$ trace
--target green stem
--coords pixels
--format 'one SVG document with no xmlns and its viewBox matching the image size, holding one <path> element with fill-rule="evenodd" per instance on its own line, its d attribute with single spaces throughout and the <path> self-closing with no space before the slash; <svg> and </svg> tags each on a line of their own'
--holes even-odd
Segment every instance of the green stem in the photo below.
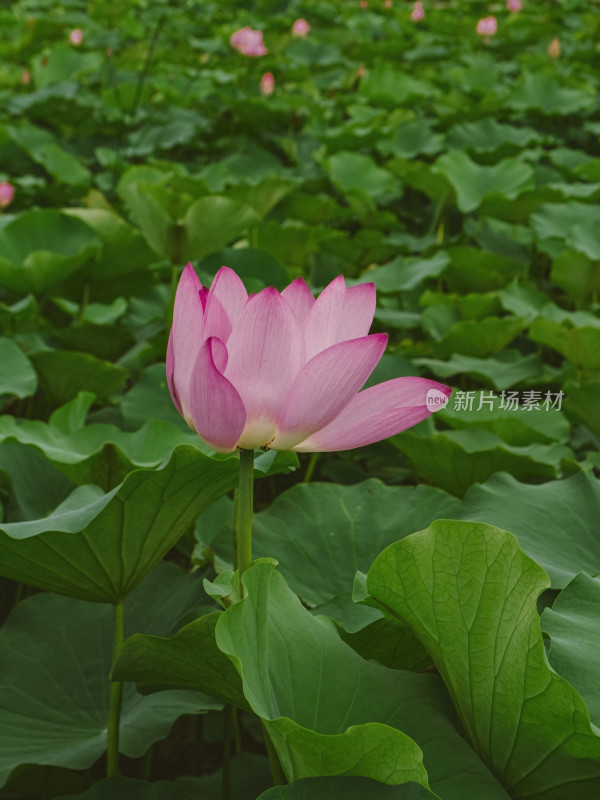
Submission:
<svg viewBox="0 0 600 800">
<path fill-rule="evenodd" d="M 235 521 L 237 566 L 239 573 L 240 581 L 243 574 L 250 565 L 252 560 L 251 540 L 252 530 L 254 462 L 254 450 L 240 450 L 240 462 L 239 485 L 236 501 L 236 523 Z"/>
<path fill-rule="evenodd" d="M 230 704 L 226 704 L 224 710 L 224 731 L 223 746 L 222 769 L 222 800 L 231 800 L 231 748 L 233 736 L 233 708 Z"/>
<path fill-rule="evenodd" d="M 110 688 L 110 695 L 107 740 L 107 777 L 114 777 L 119 775 L 119 733 L 123 686 L 122 681 L 112 681 Z M 114 640 L 112 665 L 114 670 L 124 639 L 124 614 L 123 601 L 119 601 L 114 606 Z"/>
<path fill-rule="evenodd" d="M 269 760 L 271 770 L 273 786 L 286 785 L 287 781 L 278 756 L 265 725 L 264 722 L 261 721 L 264 738 Z"/>
<path fill-rule="evenodd" d="M 320 453 L 317 452 L 312 453 L 303 478 L 302 482 L 306 483 L 310 482 L 319 458 Z"/>
</svg>

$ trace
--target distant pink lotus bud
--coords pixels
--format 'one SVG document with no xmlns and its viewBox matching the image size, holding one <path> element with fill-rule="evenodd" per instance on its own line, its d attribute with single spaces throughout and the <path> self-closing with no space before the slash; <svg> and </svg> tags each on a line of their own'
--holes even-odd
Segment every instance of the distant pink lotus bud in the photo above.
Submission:
<svg viewBox="0 0 600 800">
<path fill-rule="evenodd" d="M 486 36 L 492 36 L 496 34 L 497 30 L 497 19 L 493 16 L 488 16 L 490 17 L 483 18 L 478 21 L 476 31 L 479 35 Z"/>
<path fill-rule="evenodd" d="M 549 44 L 547 50 L 548 55 L 552 58 L 555 59 L 559 58 L 561 51 L 561 46 L 560 41 L 558 37 L 554 37 Z"/>
<path fill-rule="evenodd" d="M 375 284 L 369 283 L 347 287 L 341 275 L 328 284 L 316 300 L 303 278 L 297 278 L 281 292 L 271 286 L 250 297 L 236 272 L 224 266 L 217 273 L 209 290 L 203 287 L 190 263 L 183 271 L 176 293 L 166 359 L 166 379 L 175 406 L 186 421 L 211 447 L 220 452 L 262 448 L 308 452 L 349 450 L 383 440 L 422 421 L 444 405 L 441 396 L 449 397 L 452 389 L 434 381 L 417 377 L 399 377 L 360 391 L 384 353 L 388 336 L 384 333 L 368 334 L 376 307 Z"/>
<path fill-rule="evenodd" d="M 292 30 L 292 34 L 297 37 L 301 37 L 304 38 L 309 32 L 311 28 L 310 24 L 303 18 L 299 18 L 293 23 Z"/>
<path fill-rule="evenodd" d="M 392 0 L 384 0 L 384 7 L 388 9 L 391 8 L 392 8 L 393 2 L 392 4 Z"/>
<path fill-rule="evenodd" d="M 507 0 L 506 7 L 509 11 L 513 12 L 517 12 L 521 11 L 523 7 L 521 0 Z"/>
<path fill-rule="evenodd" d="M 246 56 L 259 56 L 266 55 L 268 52 L 263 42 L 263 35 L 261 31 L 252 29 L 249 26 L 234 32 L 230 39 L 230 44 L 241 53 Z"/>
<path fill-rule="evenodd" d="M 411 14 L 411 20 L 415 22 L 422 20 L 425 16 L 425 11 L 422 4 L 421 0 L 416 0 L 413 7 Z"/>
<path fill-rule="evenodd" d="M 81 29 L 76 28 L 70 32 L 69 37 L 70 42 L 74 45 L 78 46 L 82 43 L 83 39 L 83 33 Z"/>
<path fill-rule="evenodd" d="M 31 73 L 28 69 L 24 69 L 21 74 L 21 83 L 27 86 L 31 83 Z"/>
<path fill-rule="evenodd" d="M 275 90 L 275 80 L 273 75 L 270 71 L 262 75 L 260 82 L 260 90 L 263 95 L 268 96 L 272 95 Z"/>
<path fill-rule="evenodd" d="M 13 185 L 8 182 L 0 182 L 0 208 L 3 208 L 7 206 L 12 202 L 14 198 L 15 192 Z"/>
<path fill-rule="evenodd" d="M 361 8 L 367 8 L 368 6 L 368 0 L 360 0 L 360 2 L 359 4 Z"/>
</svg>

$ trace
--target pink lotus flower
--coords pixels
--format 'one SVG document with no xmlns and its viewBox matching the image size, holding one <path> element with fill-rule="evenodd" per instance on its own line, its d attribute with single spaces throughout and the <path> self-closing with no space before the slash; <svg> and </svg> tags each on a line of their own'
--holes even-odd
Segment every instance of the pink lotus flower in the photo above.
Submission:
<svg viewBox="0 0 600 800">
<path fill-rule="evenodd" d="M 393 2 L 392 4 L 392 0 L 384 0 L 384 7 L 387 9 L 392 8 Z"/>
<path fill-rule="evenodd" d="M 262 75 L 260 82 L 260 90 L 263 95 L 268 96 L 272 95 L 275 90 L 275 80 L 273 75 L 270 71 Z"/>
<path fill-rule="evenodd" d="M 233 33 L 230 39 L 230 44 L 242 54 L 248 56 L 259 56 L 266 55 L 268 52 L 263 42 L 263 35 L 261 31 L 252 29 L 248 26 Z"/>
<path fill-rule="evenodd" d="M 368 0 L 360 0 L 360 2 L 359 4 L 362 9 L 363 7 L 363 9 L 368 7 Z"/>
<path fill-rule="evenodd" d="M 425 12 L 421 0 L 416 0 L 413 7 L 411 14 L 411 20 L 415 22 L 422 20 L 425 16 Z"/>
<path fill-rule="evenodd" d="M 513 12 L 517 12 L 521 11 L 523 7 L 521 0 L 507 0 L 506 7 L 509 11 Z"/>
<path fill-rule="evenodd" d="M 497 19 L 493 16 L 488 16 L 490 17 L 483 18 L 478 21 L 476 31 L 479 35 L 486 36 L 492 36 L 496 34 L 497 30 Z"/>
<path fill-rule="evenodd" d="M 12 202 L 14 198 L 15 192 L 14 186 L 8 182 L 0 182 L 0 208 L 3 208 L 7 206 Z"/>
<path fill-rule="evenodd" d="M 436 396 L 438 404 L 450 395 L 452 389 L 434 381 L 415 377 L 397 378 L 359 392 L 381 357 L 387 342 L 387 334 L 368 334 L 375 310 L 375 285 L 363 284 L 347 288 L 342 275 L 332 281 L 315 300 L 305 281 L 298 277 L 281 293 L 270 287 L 249 298 L 240 278 L 228 266 L 219 269 L 209 290 L 202 286 L 191 264 L 186 265 L 178 286 L 166 360 L 167 383 L 175 406 L 186 421 L 213 449 L 222 452 L 263 447 L 279 450 L 326 451 L 351 449 L 379 441 L 414 425 L 431 415 L 427 397 Z"/>
<path fill-rule="evenodd" d="M 82 43 L 83 39 L 83 34 L 82 30 L 77 28 L 71 31 L 69 35 L 69 39 L 72 44 L 78 46 Z"/>
<path fill-rule="evenodd" d="M 303 18 L 299 18 L 294 22 L 291 30 L 293 35 L 297 37 L 306 37 L 309 32 L 311 28 L 310 24 Z"/>
</svg>

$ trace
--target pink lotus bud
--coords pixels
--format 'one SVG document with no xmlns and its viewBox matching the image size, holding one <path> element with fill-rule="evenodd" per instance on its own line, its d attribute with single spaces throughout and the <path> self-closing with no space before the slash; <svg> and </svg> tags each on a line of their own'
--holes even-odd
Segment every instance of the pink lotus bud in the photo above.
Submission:
<svg viewBox="0 0 600 800">
<path fill-rule="evenodd" d="M 30 84 L 31 82 L 31 73 L 28 69 L 24 69 L 21 74 L 21 83 L 26 86 Z"/>
<path fill-rule="evenodd" d="M 273 75 L 270 71 L 266 73 L 264 73 L 260 81 L 260 90 L 263 95 L 268 96 L 272 95 L 275 90 L 275 80 Z"/>
<path fill-rule="evenodd" d="M 368 0 L 360 0 L 360 2 L 359 4 L 361 8 L 368 8 Z"/>
<path fill-rule="evenodd" d="M 14 198 L 15 192 L 14 186 L 8 182 L 0 182 L 0 208 L 3 208 L 7 206 L 12 202 Z"/>
<path fill-rule="evenodd" d="M 476 31 L 479 35 L 486 36 L 492 36 L 496 34 L 497 30 L 497 19 L 493 16 L 488 16 L 490 17 L 483 18 L 478 21 Z"/>
<path fill-rule="evenodd" d="M 384 0 L 384 7 L 387 9 L 392 8 L 393 3 L 392 0 Z"/>
<path fill-rule="evenodd" d="M 513 12 L 517 12 L 521 11 L 523 7 L 521 0 L 507 0 L 506 7 L 509 11 Z"/>
<path fill-rule="evenodd" d="M 311 28 L 310 24 L 303 18 L 298 18 L 293 24 L 292 29 L 292 33 L 294 36 L 303 38 L 307 36 Z"/>
<path fill-rule="evenodd" d="M 167 383 L 175 406 L 188 424 L 213 448 L 220 452 L 261 448 L 309 452 L 347 450 L 385 439 L 421 421 L 443 406 L 452 389 L 429 379 L 413 377 L 397 378 L 360 391 L 383 354 L 387 341 L 386 333 L 368 335 L 377 303 L 373 283 L 346 286 L 343 276 L 336 277 L 315 299 L 303 278 L 298 278 L 281 292 L 271 286 L 250 297 L 238 275 L 226 266 L 218 271 L 209 290 L 203 288 L 191 264 L 186 265 L 177 288 L 166 359 Z"/>
<path fill-rule="evenodd" d="M 82 43 L 83 39 L 83 33 L 81 29 L 76 28 L 70 32 L 69 37 L 70 42 L 74 45 L 78 46 Z"/>
<path fill-rule="evenodd" d="M 411 20 L 415 22 L 422 20 L 425 16 L 425 11 L 422 4 L 421 0 L 416 0 L 413 7 L 411 14 Z"/>
<path fill-rule="evenodd" d="M 548 46 L 547 52 L 550 57 L 554 59 L 558 59 L 561 53 L 561 46 L 560 41 L 558 37 L 554 37 L 551 41 Z"/>
<path fill-rule="evenodd" d="M 266 55 L 268 52 L 263 42 L 263 35 L 261 31 L 252 29 L 249 26 L 234 32 L 230 39 L 230 44 L 242 54 L 248 56 L 259 56 Z"/>
</svg>

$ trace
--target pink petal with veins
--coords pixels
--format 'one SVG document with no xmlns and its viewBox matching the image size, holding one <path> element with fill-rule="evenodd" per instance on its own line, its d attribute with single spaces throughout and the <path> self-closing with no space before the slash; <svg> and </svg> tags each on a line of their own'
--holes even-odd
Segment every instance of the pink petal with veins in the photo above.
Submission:
<svg viewBox="0 0 600 800">
<path fill-rule="evenodd" d="M 376 334 L 358 339 L 338 343 L 319 353 L 304 366 L 291 387 L 280 417 L 279 433 L 271 445 L 272 449 L 288 449 L 307 438 L 311 434 L 329 424 L 348 404 L 364 384 L 383 354 L 387 341 L 387 334 Z"/>
<path fill-rule="evenodd" d="M 302 367 L 304 357 L 301 331 L 293 311 L 275 288 L 267 288 L 248 301 L 227 343 L 229 358 L 225 375 L 240 394 L 247 414 L 246 427 L 237 446 L 244 448 L 260 447 L 269 443 L 277 432 L 277 423 L 281 407 L 294 379 Z"/>
<path fill-rule="evenodd" d="M 418 423 L 429 416 L 432 412 L 427 405 L 427 392 L 432 389 L 443 392 L 448 398 L 452 391 L 449 387 L 431 380 L 415 377 L 404 377 L 388 381 L 365 390 L 356 395 L 338 416 L 329 424 L 291 449 L 304 452 L 323 451 L 338 451 L 352 449 L 370 444 L 390 437 Z"/>
<path fill-rule="evenodd" d="M 196 431 L 211 447 L 220 452 L 229 452 L 235 450 L 237 442 L 244 428 L 246 420 L 246 414 L 243 403 L 238 392 L 219 370 L 214 362 L 227 363 L 227 351 L 224 343 L 213 337 L 202 344 L 194 365 L 191 389 L 191 417 Z"/>
</svg>

